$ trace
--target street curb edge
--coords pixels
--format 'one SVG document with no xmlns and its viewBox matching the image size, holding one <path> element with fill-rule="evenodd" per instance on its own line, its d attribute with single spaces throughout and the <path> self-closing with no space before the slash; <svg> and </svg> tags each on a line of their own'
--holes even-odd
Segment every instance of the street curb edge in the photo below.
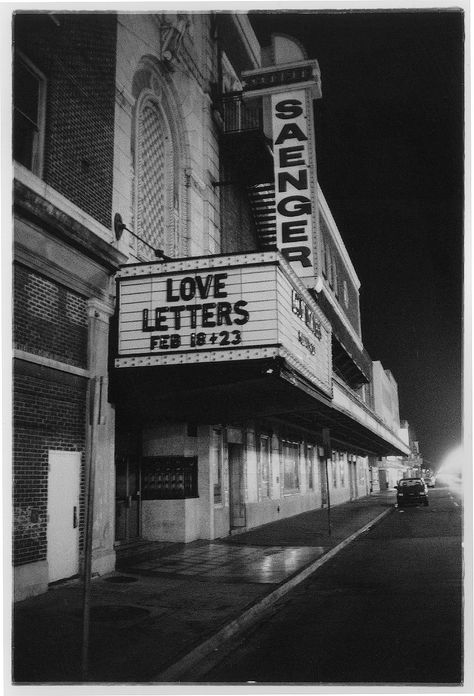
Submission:
<svg viewBox="0 0 474 696">
<path fill-rule="evenodd" d="M 390 507 L 320 557 L 274 590 L 255 603 L 238 617 L 229 622 L 216 633 L 153 678 L 153 682 L 170 683 L 179 681 L 183 674 L 226 640 L 249 627 L 253 623 L 278 600 L 303 581 L 358 537 L 367 531 L 395 509 Z"/>
</svg>

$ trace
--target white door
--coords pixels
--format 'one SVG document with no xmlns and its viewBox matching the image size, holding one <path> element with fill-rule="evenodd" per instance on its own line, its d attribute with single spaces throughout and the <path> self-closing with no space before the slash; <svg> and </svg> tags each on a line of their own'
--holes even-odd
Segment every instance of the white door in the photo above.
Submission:
<svg viewBox="0 0 474 696">
<path fill-rule="evenodd" d="M 81 453 L 64 451 L 49 450 L 48 502 L 47 549 L 47 557 L 49 569 L 49 583 L 65 578 L 71 577 L 79 572 L 79 505 Z"/>
</svg>

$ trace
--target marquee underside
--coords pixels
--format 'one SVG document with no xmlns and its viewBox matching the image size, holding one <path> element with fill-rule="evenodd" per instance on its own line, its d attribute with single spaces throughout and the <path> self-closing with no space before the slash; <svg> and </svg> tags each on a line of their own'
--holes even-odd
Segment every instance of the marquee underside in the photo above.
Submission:
<svg viewBox="0 0 474 696">
<path fill-rule="evenodd" d="M 332 404 L 331 400 L 295 371 L 281 358 L 266 359 L 226 363 L 211 363 L 170 366 L 138 367 L 114 369 L 111 377 L 110 396 L 112 401 L 126 406 L 130 419 L 142 423 L 160 418 L 191 422 L 234 425 L 257 419 L 278 426 L 280 431 L 288 430 L 288 436 L 296 431 L 321 441 L 323 428 L 329 428 L 333 446 L 351 450 L 355 454 L 380 456 L 406 454 L 392 443 Z"/>
</svg>

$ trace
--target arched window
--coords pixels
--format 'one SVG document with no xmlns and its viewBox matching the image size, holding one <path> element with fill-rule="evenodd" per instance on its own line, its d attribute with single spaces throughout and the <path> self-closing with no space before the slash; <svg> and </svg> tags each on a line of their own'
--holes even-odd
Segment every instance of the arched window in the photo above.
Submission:
<svg viewBox="0 0 474 696">
<path fill-rule="evenodd" d="M 175 157 L 172 135 L 165 115 L 158 101 L 152 94 L 143 93 L 140 98 L 137 106 L 135 164 L 135 233 L 147 244 L 138 243 L 137 251 L 139 256 L 146 259 L 153 258 L 152 248 L 163 250 L 168 256 L 175 256 L 177 251 L 176 226 L 175 222 L 178 206 L 178 198 L 175 194 Z"/>
<path fill-rule="evenodd" d="M 150 56 L 143 56 L 132 80 L 132 95 L 134 100 L 132 138 L 131 142 L 133 170 L 132 207 L 133 231 L 143 242 L 134 240 L 132 245 L 138 258 L 144 261 L 155 260 L 154 249 L 161 249 L 168 257 L 176 258 L 189 254 L 189 208 L 190 202 L 188 193 L 190 164 L 189 159 L 189 146 L 180 98 L 168 73 L 164 73 L 158 60 Z"/>
</svg>

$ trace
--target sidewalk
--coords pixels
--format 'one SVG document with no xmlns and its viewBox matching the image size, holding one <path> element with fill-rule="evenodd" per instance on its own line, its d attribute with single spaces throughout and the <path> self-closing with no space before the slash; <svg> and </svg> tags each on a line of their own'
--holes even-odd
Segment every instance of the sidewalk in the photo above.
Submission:
<svg viewBox="0 0 474 696">
<path fill-rule="evenodd" d="M 140 556 L 123 560 L 120 571 L 92 580 L 88 682 L 100 683 L 149 682 L 172 683 L 230 635 L 246 627 L 286 592 L 304 579 L 361 533 L 392 510 L 396 498 L 391 490 L 364 498 L 333 507 L 331 511 L 332 535 L 328 536 L 327 509 L 315 510 L 269 524 L 249 532 L 215 541 L 160 546 L 146 557 Z M 14 683 L 81 683 L 82 585 L 76 580 L 52 586 L 46 594 L 17 603 L 14 608 L 13 627 Z"/>
</svg>

